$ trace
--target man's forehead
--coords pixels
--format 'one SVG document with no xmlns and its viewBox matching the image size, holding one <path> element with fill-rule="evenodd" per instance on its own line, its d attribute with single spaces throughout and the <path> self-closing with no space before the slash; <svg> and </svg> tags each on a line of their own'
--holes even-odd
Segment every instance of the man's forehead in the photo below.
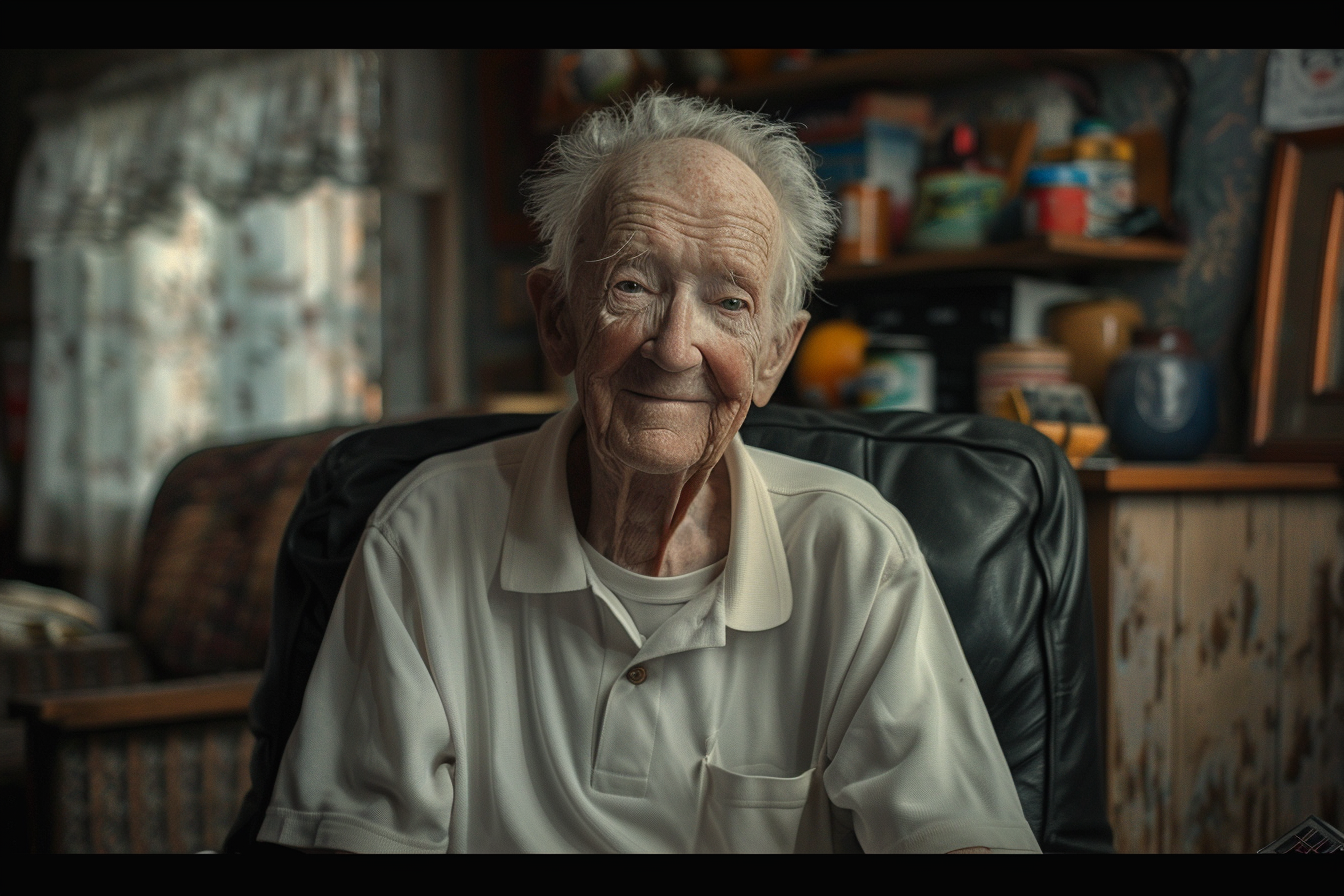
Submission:
<svg viewBox="0 0 1344 896">
<path fill-rule="evenodd" d="M 691 225 L 715 223 L 741 232 L 738 237 L 767 251 L 777 235 L 779 214 L 775 199 L 753 170 L 729 150 L 704 140 L 681 138 L 646 145 L 617 162 L 606 180 L 603 201 L 595 206 L 595 224 L 604 231 L 598 241 L 628 238 L 632 223 L 637 231 L 651 216 L 666 213 Z"/>
<path fill-rule="evenodd" d="M 609 184 L 609 195 L 618 193 L 631 187 L 653 183 L 674 183 L 684 189 L 703 191 L 706 196 L 742 194 L 757 199 L 770 196 L 769 191 L 754 171 L 731 151 L 712 142 L 696 138 L 676 138 L 643 145 L 615 162 Z"/>
</svg>

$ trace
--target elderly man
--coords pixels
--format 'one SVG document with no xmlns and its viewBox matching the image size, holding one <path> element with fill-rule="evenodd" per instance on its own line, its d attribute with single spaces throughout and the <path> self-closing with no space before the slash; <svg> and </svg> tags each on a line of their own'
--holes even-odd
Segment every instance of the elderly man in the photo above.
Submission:
<svg viewBox="0 0 1344 896">
<path fill-rule="evenodd" d="M 1037 850 L 988 717 L 927 567 L 902 516 L 866 483 L 836 470 L 745 447 L 736 434 L 751 404 L 768 402 L 806 326 L 803 298 L 820 271 L 835 215 L 788 125 L 695 100 L 651 94 L 624 108 L 596 112 L 557 144 L 529 191 L 548 255 L 527 280 L 543 348 L 557 374 L 574 374 L 579 402 L 534 433 L 431 459 L 397 485 L 374 513 L 335 607 L 260 838 L 303 848 L 363 851 L 786 851 L 860 846 L 867 851 Z"/>
</svg>

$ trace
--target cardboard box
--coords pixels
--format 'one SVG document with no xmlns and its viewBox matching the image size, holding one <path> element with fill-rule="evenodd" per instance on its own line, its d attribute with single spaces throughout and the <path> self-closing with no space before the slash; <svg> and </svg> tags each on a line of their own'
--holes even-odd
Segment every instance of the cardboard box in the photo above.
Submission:
<svg viewBox="0 0 1344 896">
<path fill-rule="evenodd" d="M 900 246 L 908 233 L 916 195 L 916 179 L 922 159 L 922 132 L 907 125 L 870 119 L 864 123 L 861 135 L 853 139 L 811 145 L 819 157 L 817 172 L 829 192 L 837 195 L 844 184 L 854 181 L 862 181 L 882 187 L 890 191 L 892 206 L 890 210 L 892 248 Z"/>
</svg>

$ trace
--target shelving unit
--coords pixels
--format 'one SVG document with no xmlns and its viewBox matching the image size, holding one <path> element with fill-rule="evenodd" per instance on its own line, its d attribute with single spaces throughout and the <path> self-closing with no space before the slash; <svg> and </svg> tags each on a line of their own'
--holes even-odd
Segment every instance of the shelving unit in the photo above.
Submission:
<svg viewBox="0 0 1344 896">
<path fill-rule="evenodd" d="M 1180 65 L 1174 50 L 1109 49 L 894 49 L 863 51 L 849 55 L 818 59 L 806 69 L 770 73 L 756 78 L 724 82 L 711 95 L 743 107 L 773 107 L 778 109 L 829 94 L 875 86 L 917 89 L 996 75 L 1055 67 L 1081 72 L 1101 65 L 1152 56 L 1164 57 Z M 1048 235 L 967 250 L 900 253 L 873 265 L 829 265 L 823 276 L 823 283 L 834 284 L 884 280 L 919 274 L 980 270 L 998 270 L 1035 273 L 1105 267 L 1131 263 L 1177 263 L 1185 257 L 1185 246 L 1168 240 L 1140 238 L 1102 240 L 1066 235 Z"/>
<path fill-rule="evenodd" d="M 1144 51 L 1124 50 L 1054 49 L 886 49 L 861 51 L 847 55 L 816 59 L 806 68 L 726 81 L 703 95 L 745 106 L 778 105 L 810 100 L 822 94 L 879 85 L 918 88 L 1001 73 L 1029 71 L 1049 65 L 1078 71 L 1109 62 L 1135 58 Z M 553 132 L 567 126 L 600 104 L 588 103 L 568 107 L 556 116 L 544 118 L 536 124 L 538 132 Z"/>
<path fill-rule="evenodd" d="M 938 392 L 936 410 L 974 411 L 975 357 L 982 346 L 1010 338 L 1022 329 L 1013 319 L 1017 306 L 1015 278 L 1021 275 L 1083 283 L 1089 273 L 1118 267 L 1178 264 L 1186 257 L 1187 247 L 1169 239 L 1142 237 L 1101 239 L 1061 234 L 1046 234 L 959 250 L 899 251 L 873 264 L 847 264 L 831 261 L 818 287 L 823 300 L 812 306 L 814 320 L 848 316 L 864 326 L 924 335 L 937 359 Z M 873 50 L 817 60 L 804 70 L 769 73 L 758 78 L 721 84 L 713 94 L 742 108 L 763 108 L 776 114 L 794 112 L 816 101 L 868 89 L 926 90 L 950 84 L 1058 68 L 1082 74 L 1103 65 L 1159 57 L 1165 67 L 1183 68 L 1175 50 L 1007 50 L 947 49 L 943 50 Z M 1169 214 L 1170 146 L 1165 134 L 1155 132 L 1134 136 L 1141 155 L 1142 201 Z M 786 391 L 780 400 L 798 400 L 798 396 Z"/>
<path fill-rule="evenodd" d="M 704 94 L 746 108 L 766 108 L 781 112 L 821 97 L 871 87 L 918 89 L 1003 74 L 1022 73 L 1052 67 L 1084 72 L 1101 65 L 1150 57 L 1163 58 L 1180 66 L 1174 49 L 883 49 L 817 59 L 804 69 L 773 72 L 756 77 L 726 81 Z M 848 283 L 898 278 L 908 275 L 980 270 L 1044 272 L 1135 263 L 1174 263 L 1184 259 L 1185 246 L 1166 240 L 1143 238 L 1101 240 L 1062 235 L 1050 235 L 959 251 L 900 253 L 875 265 L 830 265 L 823 276 L 824 283 Z M 571 124 L 597 104 L 568 108 L 563 115 L 535 123 L 539 131 L 554 133 Z"/>
<path fill-rule="evenodd" d="M 1071 268 L 1093 268 L 1124 263 L 1178 263 L 1185 255 L 1185 246 L 1168 241 L 1148 238 L 1101 239 L 1059 234 L 1049 234 L 1000 244 L 989 245 L 972 249 L 902 253 L 872 265 L 861 265 L 833 263 L 826 268 L 822 279 L 827 283 L 843 283 L 887 279 L 916 274 L 984 269 L 997 269 L 1026 272 L 1040 272 Z"/>
<path fill-rule="evenodd" d="M 1231 459 L 1219 460 L 1211 459 L 1193 463 L 1149 463 L 1127 462 L 1106 470 L 1080 470 L 1077 476 L 1084 491 L 1093 494 L 1222 491 L 1226 492 L 1339 490 L 1344 487 L 1344 478 L 1339 467 L 1326 463 L 1283 463 L 1249 462 Z"/>
<path fill-rule="evenodd" d="M 1104 63 L 1133 59 L 1145 52 L 1173 52 L 1163 51 L 1057 49 L 889 49 L 863 51 L 850 55 L 819 59 L 805 69 L 772 73 L 755 78 L 726 82 L 713 91 L 713 96 L 736 103 L 808 99 L 823 92 L 879 84 L 907 87 L 925 87 L 1006 72 L 1022 72 L 1049 66 L 1083 70 Z"/>
</svg>

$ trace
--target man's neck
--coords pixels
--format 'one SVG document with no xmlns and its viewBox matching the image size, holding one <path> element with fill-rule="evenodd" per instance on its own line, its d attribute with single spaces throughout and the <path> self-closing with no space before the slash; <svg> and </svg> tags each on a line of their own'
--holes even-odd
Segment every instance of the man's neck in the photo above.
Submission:
<svg viewBox="0 0 1344 896">
<path fill-rule="evenodd" d="M 702 568 L 726 557 L 731 529 L 731 496 L 726 463 L 719 457 L 714 464 L 680 474 L 654 475 L 600 463 L 589 449 L 585 430 L 580 429 L 568 448 L 567 477 L 576 526 L 594 548 L 620 567 L 648 576 L 676 576 Z"/>
</svg>

